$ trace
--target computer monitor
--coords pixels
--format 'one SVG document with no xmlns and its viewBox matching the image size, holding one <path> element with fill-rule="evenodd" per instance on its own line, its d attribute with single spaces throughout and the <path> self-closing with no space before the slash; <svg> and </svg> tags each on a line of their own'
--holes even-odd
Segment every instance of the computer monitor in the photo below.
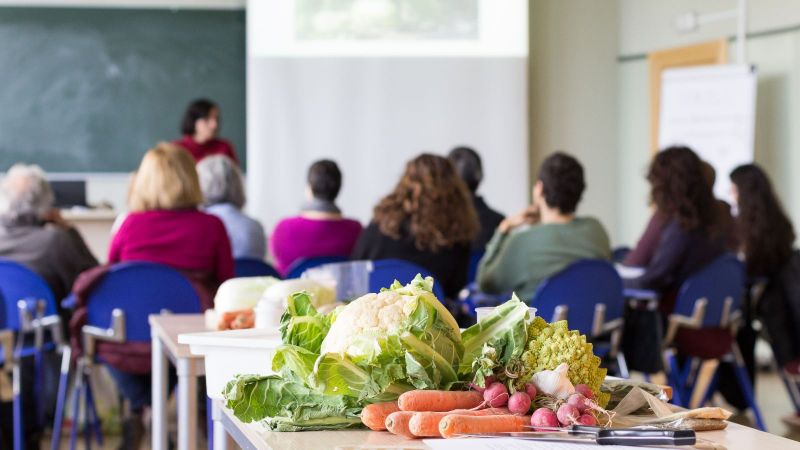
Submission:
<svg viewBox="0 0 800 450">
<path fill-rule="evenodd" d="M 87 207 L 86 194 L 86 184 L 85 180 L 51 180 L 50 184 L 54 194 L 55 200 L 55 207 L 60 208 L 69 208 L 77 206 L 82 207 Z"/>
</svg>

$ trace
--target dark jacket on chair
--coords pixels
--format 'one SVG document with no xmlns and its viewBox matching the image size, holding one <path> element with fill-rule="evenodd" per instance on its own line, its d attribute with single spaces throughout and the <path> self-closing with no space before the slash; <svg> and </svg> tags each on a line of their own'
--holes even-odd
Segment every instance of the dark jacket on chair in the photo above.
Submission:
<svg viewBox="0 0 800 450">
<path fill-rule="evenodd" d="M 756 306 L 757 315 L 763 323 L 771 344 L 776 361 L 781 366 L 800 358 L 800 251 L 796 250 L 780 272 L 769 281 L 764 292 Z"/>
</svg>

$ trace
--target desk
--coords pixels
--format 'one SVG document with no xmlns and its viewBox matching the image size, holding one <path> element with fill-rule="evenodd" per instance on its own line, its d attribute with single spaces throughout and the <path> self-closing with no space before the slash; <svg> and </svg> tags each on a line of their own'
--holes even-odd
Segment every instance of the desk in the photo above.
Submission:
<svg viewBox="0 0 800 450">
<path fill-rule="evenodd" d="M 92 253 L 101 263 L 106 261 L 111 238 L 111 229 L 118 213 L 110 210 L 82 210 L 68 209 L 61 212 L 63 218 L 68 222 L 74 226 L 81 235 Z"/>
<path fill-rule="evenodd" d="M 178 315 L 166 314 L 149 316 L 152 341 L 152 450 L 167 450 L 167 413 L 166 409 L 168 397 L 167 378 L 168 369 L 167 358 L 176 367 L 178 379 L 177 397 L 178 411 L 178 450 L 197 449 L 197 379 L 205 373 L 203 357 L 191 353 L 188 345 L 178 344 L 178 334 L 206 331 L 204 314 L 182 314 Z"/>
<path fill-rule="evenodd" d="M 244 424 L 234 417 L 231 411 L 223 407 L 221 401 L 215 400 L 214 404 L 220 415 L 219 420 L 224 429 L 242 449 L 249 450 L 324 449 L 338 448 L 347 450 L 361 448 L 426 449 L 430 449 L 421 440 L 410 440 L 384 432 L 377 432 L 360 430 L 350 431 L 286 432 L 285 433 L 262 431 L 252 424 Z M 730 422 L 726 430 L 709 432 L 699 432 L 697 437 L 723 445 L 729 450 L 800 450 L 800 443 Z M 223 448 L 215 446 L 215 450 L 226 450 Z"/>
</svg>

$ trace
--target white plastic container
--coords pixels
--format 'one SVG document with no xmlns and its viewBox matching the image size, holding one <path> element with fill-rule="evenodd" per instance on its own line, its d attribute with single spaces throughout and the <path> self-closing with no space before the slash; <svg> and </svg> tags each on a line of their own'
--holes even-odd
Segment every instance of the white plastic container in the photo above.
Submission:
<svg viewBox="0 0 800 450">
<path fill-rule="evenodd" d="M 190 351 L 196 355 L 203 355 L 205 359 L 205 367 L 207 394 L 214 399 L 221 399 L 224 386 L 238 374 L 272 374 L 271 365 L 275 351 L 281 344 L 280 336 L 276 329 L 248 329 L 244 330 L 235 330 L 182 334 L 178 336 L 178 343 L 190 345 Z"/>
</svg>

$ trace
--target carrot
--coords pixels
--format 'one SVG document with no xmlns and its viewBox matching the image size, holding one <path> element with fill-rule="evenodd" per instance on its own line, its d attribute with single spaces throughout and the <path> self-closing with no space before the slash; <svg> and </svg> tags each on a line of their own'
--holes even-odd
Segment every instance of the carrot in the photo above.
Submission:
<svg viewBox="0 0 800 450">
<path fill-rule="evenodd" d="M 448 391 L 426 390 L 414 390 L 402 393 L 398 399 L 398 405 L 401 411 L 433 411 L 444 412 L 459 409 L 470 409 L 480 406 L 484 401 L 483 396 L 479 393 L 475 391 Z"/>
<path fill-rule="evenodd" d="M 388 415 L 385 422 L 386 429 L 390 432 L 394 434 L 412 439 L 417 438 L 409 431 L 409 422 L 414 413 L 409 411 L 397 411 Z"/>
<path fill-rule="evenodd" d="M 373 403 L 364 407 L 361 413 L 361 417 L 362 423 L 372 430 L 379 431 L 386 430 L 385 422 L 388 415 L 399 410 L 396 402 Z"/>
<path fill-rule="evenodd" d="M 455 410 L 447 412 L 415 412 L 409 423 L 409 428 L 412 434 L 418 437 L 441 437 L 439 429 L 439 423 L 445 416 L 453 414 L 464 415 L 478 416 L 510 414 L 507 408 L 489 408 L 480 410 Z"/>
<path fill-rule="evenodd" d="M 451 438 L 461 434 L 473 434 L 507 432 L 517 432 L 526 431 L 525 426 L 530 424 L 530 416 L 506 415 L 480 416 L 472 416 L 452 414 L 444 417 L 439 424 L 439 430 L 442 437 Z"/>
</svg>

